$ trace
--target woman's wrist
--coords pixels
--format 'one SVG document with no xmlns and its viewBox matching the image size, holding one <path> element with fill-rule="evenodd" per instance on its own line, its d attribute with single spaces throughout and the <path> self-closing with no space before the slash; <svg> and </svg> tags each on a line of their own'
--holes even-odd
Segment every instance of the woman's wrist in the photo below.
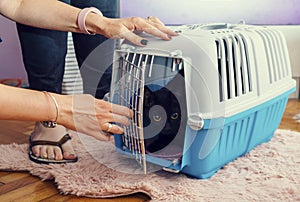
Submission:
<svg viewBox="0 0 300 202">
<path fill-rule="evenodd" d="M 93 13 L 91 13 L 87 16 L 86 21 L 86 25 L 87 27 L 90 32 L 103 35 L 105 36 L 104 32 L 103 34 L 103 29 L 106 25 L 105 24 L 106 17 L 97 15 Z"/>
<path fill-rule="evenodd" d="M 82 33 L 93 35 L 97 33 L 96 31 L 97 31 L 95 24 L 95 22 L 97 22 L 99 17 L 102 17 L 103 15 L 101 11 L 94 7 L 88 7 L 90 8 L 85 8 L 80 11 L 77 18 L 77 23 L 79 28 Z"/>
<path fill-rule="evenodd" d="M 52 94 L 53 96 L 57 101 L 58 106 L 59 110 L 58 116 L 57 117 L 57 121 L 55 121 L 59 124 L 64 125 L 68 124 L 72 118 L 72 95 L 68 95 Z"/>
<path fill-rule="evenodd" d="M 48 128 L 52 128 L 56 127 L 57 123 L 57 121 L 59 113 L 59 107 L 55 97 L 51 93 L 44 91 L 43 92 L 47 100 L 47 106 L 46 104 L 48 111 L 48 118 L 46 120 L 42 121 L 41 122 L 43 126 Z"/>
</svg>

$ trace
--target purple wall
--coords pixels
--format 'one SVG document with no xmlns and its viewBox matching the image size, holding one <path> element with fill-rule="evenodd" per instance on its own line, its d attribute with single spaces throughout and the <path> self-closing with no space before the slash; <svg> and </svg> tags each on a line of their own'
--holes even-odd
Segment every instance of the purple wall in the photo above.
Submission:
<svg viewBox="0 0 300 202">
<path fill-rule="evenodd" d="M 121 17 L 139 16 L 144 17 L 151 15 L 159 17 L 164 23 L 169 24 L 208 23 L 215 22 L 236 23 L 242 20 L 249 24 L 296 24 L 300 25 L 300 0 L 213 0 L 135 0 L 120 0 L 121 4 Z M 15 23 L 7 19 L 0 15 L 0 37 L 4 40 L 0 44 L 0 78 L 26 78 L 26 74 L 23 66 L 19 42 L 16 32 Z"/>
<path fill-rule="evenodd" d="M 0 15 L 0 36 L 2 40 L 0 44 L 0 79 L 3 78 L 21 78 L 25 79 L 26 75 L 23 64 L 19 41 L 17 36 L 15 23 Z"/>
<path fill-rule="evenodd" d="M 251 24 L 300 24 L 300 0 L 185 0 L 187 1 L 179 0 L 121 0 L 121 17 L 138 16 L 145 17 L 150 15 L 159 17 L 165 24 L 179 24 L 202 23 L 222 22 L 229 23 L 237 23 L 241 20 L 245 20 L 246 23 Z"/>
</svg>

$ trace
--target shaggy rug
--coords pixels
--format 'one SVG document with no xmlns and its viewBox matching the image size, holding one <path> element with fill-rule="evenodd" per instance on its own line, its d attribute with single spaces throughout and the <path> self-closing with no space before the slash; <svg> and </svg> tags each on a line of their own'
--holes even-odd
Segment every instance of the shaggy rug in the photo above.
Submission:
<svg viewBox="0 0 300 202">
<path fill-rule="evenodd" d="M 81 136 L 73 139 L 79 158 L 77 163 L 62 165 L 44 165 L 36 164 L 30 161 L 27 154 L 28 144 L 17 145 L 19 144 L 0 145 L 0 169 L 17 171 L 20 170 L 27 170 L 33 175 L 38 176 L 42 179 L 54 179 L 60 192 L 64 194 L 71 194 L 79 196 L 83 196 L 103 198 L 124 195 L 139 192 L 145 193 L 151 197 L 153 201 L 300 201 L 300 133 L 286 130 L 277 130 L 271 141 L 260 145 L 244 156 L 239 158 L 225 166 L 209 179 L 205 180 L 194 179 L 190 178 L 183 174 L 173 174 L 153 169 L 149 174 L 143 175 L 134 160 L 120 157 L 115 151 L 114 146 L 110 143 L 100 143 L 103 145 L 91 145 L 88 153 L 80 140 Z"/>
</svg>

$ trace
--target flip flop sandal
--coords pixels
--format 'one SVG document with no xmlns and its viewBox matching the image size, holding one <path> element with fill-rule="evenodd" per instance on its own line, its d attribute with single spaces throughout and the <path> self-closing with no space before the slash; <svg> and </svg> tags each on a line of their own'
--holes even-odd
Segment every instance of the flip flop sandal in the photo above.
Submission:
<svg viewBox="0 0 300 202">
<path fill-rule="evenodd" d="M 45 164 L 54 163 L 58 164 L 63 163 L 73 163 L 78 161 L 78 157 L 76 155 L 76 158 L 72 159 L 63 159 L 61 160 L 49 159 L 38 157 L 32 152 L 32 148 L 33 146 L 42 145 L 47 145 L 58 146 L 63 152 L 62 145 L 65 143 L 70 140 L 71 140 L 71 138 L 69 134 L 65 134 L 58 142 L 42 140 L 33 141 L 32 138 L 31 134 L 30 136 L 29 143 L 29 157 L 33 162 Z"/>
</svg>

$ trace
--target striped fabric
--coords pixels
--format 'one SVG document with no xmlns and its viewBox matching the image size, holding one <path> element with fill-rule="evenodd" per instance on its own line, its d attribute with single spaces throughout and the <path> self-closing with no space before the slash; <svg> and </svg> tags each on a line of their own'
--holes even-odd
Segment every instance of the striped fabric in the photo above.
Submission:
<svg viewBox="0 0 300 202">
<path fill-rule="evenodd" d="M 83 85 L 82 80 L 79 69 L 75 54 L 75 51 L 73 43 L 72 34 L 68 32 L 68 48 L 65 63 L 65 71 L 63 79 L 62 88 L 62 94 L 78 94 L 83 93 Z"/>
</svg>

